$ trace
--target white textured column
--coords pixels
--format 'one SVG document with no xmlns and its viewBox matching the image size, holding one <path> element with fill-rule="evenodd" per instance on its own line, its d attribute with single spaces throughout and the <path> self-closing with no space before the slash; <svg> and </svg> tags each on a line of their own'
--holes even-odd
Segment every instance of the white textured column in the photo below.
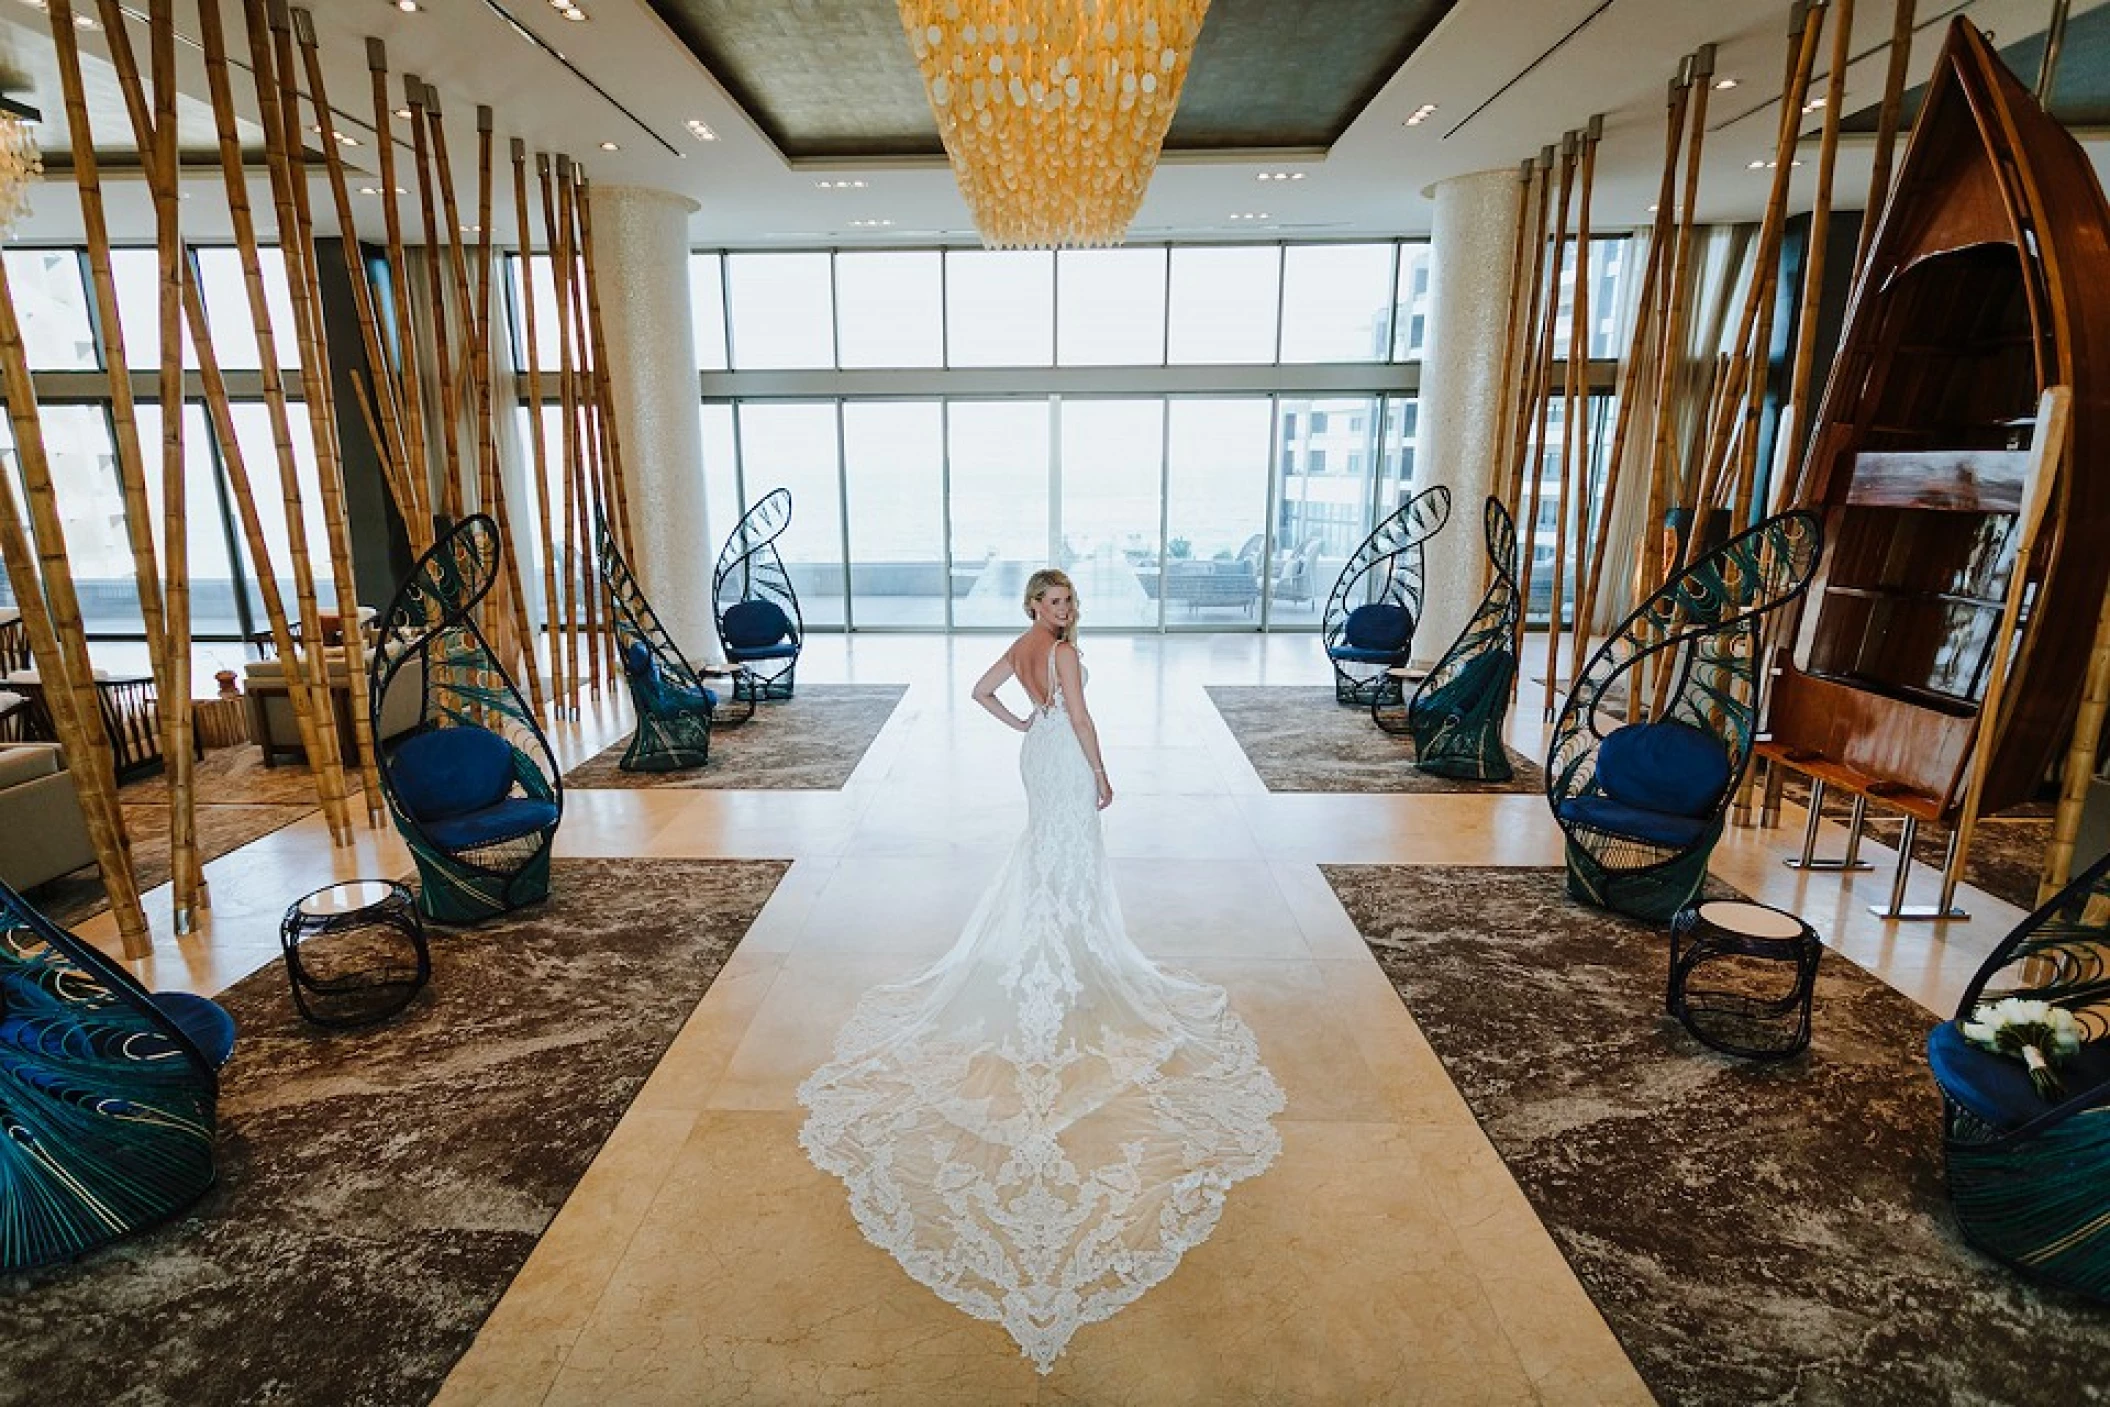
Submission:
<svg viewBox="0 0 2110 1407">
<path fill-rule="evenodd" d="M 710 573 L 719 533 L 731 527 L 707 522 L 705 473 L 733 473 L 731 465 L 704 465 L 689 275 L 688 217 L 700 207 L 685 197 L 645 187 L 594 185 L 591 191 L 595 262 L 634 545 L 632 568 L 665 627 L 692 662 L 723 662 L 712 611 Z"/>
<path fill-rule="evenodd" d="M 1502 407 L 1498 406 L 1518 202 L 1523 190 L 1513 169 L 1457 177 L 1435 185 L 1430 259 L 1431 281 L 1419 396 L 1414 491 L 1444 484 L 1452 494 L 1451 521 L 1426 547 L 1426 606 L 1413 643 L 1417 665 L 1432 666 L 1463 629 L 1483 595 L 1486 557 L 1483 502 L 1499 481 L 1496 470 Z"/>
</svg>

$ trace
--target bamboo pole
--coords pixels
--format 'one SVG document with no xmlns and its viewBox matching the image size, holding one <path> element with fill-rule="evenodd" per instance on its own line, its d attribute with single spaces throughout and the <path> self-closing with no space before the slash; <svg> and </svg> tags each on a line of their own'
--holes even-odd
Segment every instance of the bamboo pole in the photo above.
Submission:
<svg viewBox="0 0 2110 1407">
<path fill-rule="evenodd" d="M 349 846 L 353 836 L 322 640 L 323 634 L 289 413 L 248 198 L 223 42 L 217 65 L 208 57 L 208 72 L 218 69 L 214 98 L 224 177 L 258 345 L 261 377 L 277 463 L 300 628 L 300 649 L 280 655 L 290 698 L 305 697 L 309 720 L 300 730 L 334 844 Z M 298 115 L 281 104 L 269 20 L 264 0 L 244 0 L 243 7 L 257 101 L 266 137 L 266 159 L 297 333 L 310 319 L 308 283 L 301 271 L 305 226 L 296 212 L 287 148 L 300 146 Z M 269 574 L 268 559 L 258 560 L 258 576 Z M 201 15 L 218 0 L 200 0 Z M 324 140 L 333 140 L 326 123 Z"/>
<path fill-rule="evenodd" d="M 53 0 L 48 9 L 57 57 L 98 318 L 102 353 L 111 397 L 111 417 L 127 534 L 157 700 L 174 697 L 167 667 L 167 636 L 154 515 L 148 494 L 129 364 L 116 289 L 99 170 L 87 108 L 72 0 Z"/>
<path fill-rule="evenodd" d="M 563 649 L 572 715 L 577 718 L 580 706 L 578 692 L 583 683 L 578 632 L 576 512 L 575 508 L 577 439 L 567 333 L 561 267 L 563 248 L 557 221 L 550 160 L 547 153 L 538 153 L 536 159 L 545 238 L 558 323 L 557 329 L 559 361 L 558 380 L 561 411 L 560 430 L 561 511 L 565 525 L 563 625 Z"/>
<path fill-rule="evenodd" d="M 1755 491 L 1759 433 L 1764 411 L 1781 250 L 1785 234 L 1787 195 L 1800 134 L 1801 118 L 1830 5 L 1819 3 L 1810 6 L 1793 77 L 1784 99 L 1774 185 L 1777 200 L 1769 201 L 1768 219 L 1761 225 L 1761 248 L 1755 283 L 1754 324 L 1746 344 L 1750 360 L 1736 471 L 1728 502 L 1734 513 L 1743 514 Z"/>
<path fill-rule="evenodd" d="M 413 518 L 418 506 L 411 500 L 404 470 L 411 458 L 394 381 L 388 372 L 387 357 L 356 232 L 357 224 L 339 144 L 332 140 L 321 143 L 326 171 L 341 238 L 342 252 L 370 385 L 353 378 L 399 514 L 405 520 L 416 551 L 422 552 Z M 321 123 L 331 111 L 311 14 L 306 8 L 292 11 L 296 38 L 301 49 L 312 107 Z M 392 140 L 386 128 L 377 130 L 377 141 L 385 148 Z"/>
<path fill-rule="evenodd" d="M 1525 628 L 1535 556 L 1536 528 L 1544 466 L 1544 452 L 1550 415 L 1552 370 L 1556 351 L 1556 331 L 1560 283 L 1565 271 L 1570 210 L 1580 143 L 1577 131 L 1564 132 L 1560 149 L 1561 171 L 1550 276 L 1544 302 L 1540 352 L 1539 395 L 1536 407 L 1536 429 L 1527 453 L 1523 489 L 1527 509 L 1519 521 L 1523 545 L 1519 576 L 1519 647 Z M 1551 602 L 1549 616 L 1558 615 L 1559 601 Z"/>
<path fill-rule="evenodd" d="M 595 525 L 607 521 L 614 532 L 612 465 L 609 456 L 610 416 L 600 397 L 597 348 L 591 336 L 587 311 L 587 286 L 583 258 L 583 168 L 573 161 L 563 200 L 571 243 L 570 274 L 570 312 L 582 417 L 589 506 L 581 537 L 590 544 L 590 559 L 598 559 L 599 535 Z M 589 621 L 598 621 L 598 640 L 603 672 L 611 681 L 618 676 L 614 650 L 612 599 L 599 569 L 588 570 L 584 584 L 589 598 Z M 560 158 L 560 175 L 565 158 Z"/>
<path fill-rule="evenodd" d="M 417 521 L 405 524 L 414 551 L 421 554 L 435 541 L 430 452 L 424 421 L 421 365 L 409 305 L 407 260 L 403 242 L 395 162 L 394 115 L 388 92 L 388 72 L 385 46 L 376 38 L 366 40 L 377 147 L 377 162 L 393 296 L 397 364 L 392 365 L 385 354 L 375 365 L 376 375 L 393 375 L 396 395 L 401 405 L 406 456 L 404 475 L 414 506 Z"/>
<path fill-rule="evenodd" d="M 1619 402 L 1594 534 L 1590 535 L 1590 557 L 1587 573 L 1579 578 L 1578 602 L 1569 676 L 1571 682 L 1581 676 L 1606 560 L 1613 507 L 1622 479 L 1631 424 L 1653 332 L 1661 310 L 1657 294 L 1671 263 L 1664 253 L 1670 240 L 1677 162 L 1692 84 L 1689 67 L 1681 64 L 1681 71 L 1668 88 L 1666 148 L 1649 251 L 1643 269 L 1618 392 Z"/>
<path fill-rule="evenodd" d="M 590 344 L 603 429 L 608 480 L 613 492 L 613 523 L 623 553 L 634 554 L 633 525 L 630 514 L 627 490 L 601 304 L 591 216 L 591 188 L 581 168 L 577 207 L 580 227 L 581 262 L 586 298 Z"/>
<path fill-rule="evenodd" d="M 440 240 L 433 194 L 433 177 L 428 165 L 429 142 L 426 112 L 427 97 L 437 97 L 416 75 L 405 75 L 404 82 L 414 141 L 414 159 L 425 244 L 428 282 L 433 322 L 433 352 L 441 405 L 441 474 L 440 510 L 452 523 L 463 516 L 457 420 L 452 360 L 448 341 Z"/>
<path fill-rule="evenodd" d="M 2072 396 L 2070 386 L 2048 386 L 2040 397 L 2017 523 L 2018 541 L 2001 620 L 1992 649 L 1984 698 L 1973 730 L 1972 763 L 1962 808 L 1950 840 L 1936 917 L 1948 916 L 1975 831 L 1986 782 L 1998 742 L 2012 646 L 2027 587 L 2033 555 L 2067 448 Z"/>
<path fill-rule="evenodd" d="M 478 107 L 479 154 L 479 234 L 474 319 L 477 335 L 472 365 L 476 382 L 480 461 L 486 481 L 484 492 L 506 548 L 501 554 L 502 609 L 510 624 L 525 674 L 532 709 L 539 715 L 545 706 L 542 678 L 527 608 L 519 555 L 516 551 L 509 497 L 504 483 L 495 434 L 496 403 L 491 353 L 493 318 L 491 292 L 494 166 L 493 157 L 493 112 L 489 106 Z"/>
<path fill-rule="evenodd" d="M 567 682 L 553 628 L 557 618 L 558 598 L 539 358 L 540 354 L 532 258 L 532 239 L 528 200 L 525 142 L 515 137 L 510 146 L 514 177 L 517 235 L 519 245 L 526 368 L 529 406 L 529 433 L 544 584 L 544 639 L 547 643 L 553 700 L 560 704 L 567 695 Z"/>
<path fill-rule="evenodd" d="M 1526 312 L 1520 329 L 1519 366 L 1516 402 L 1503 408 L 1513 419 L 1503 496 L 1504 505 L 1515 521 L 1520 513 L 1524 464 L 1540 381 L 1542 342 L 1541 302 L 1545 283 L 1548 228 L 1552 198 L 1552 169 L 1555 147 L 1545 145 L 1534 162 L 1533 228 Z"/>
<path fill-rule="evenodd" d="M 1711 43 L 1694 52 L 1690 68 L 1689 139 L 1686 144 L 1683 183 L 1678 212 L 1666 314 L 1658 347 L 1654 466 L 1645 517 L 1645 534 L 1662 530 L 1675 489 L 1680 502 L 1684 460 L 1676 441 L 1681 371 L 1685 368 L 1688 308 L 1692 295 L 1692 265 L 1697 201 L 1716 51 Z M 1638 553 L 1632 589 L 1635 601 L 1643 600 L 1667 578 L 1668 572 L 1654 570 L 1651 552 Z M 1704 426 L 1708 420 L 1703 410 L 1696 423 Z"/>
<path fill-rule="evenodd" d="M 180 237 L 174 124 L 175 90 L 173 10 L 166 0 L 155 0 L 148 17 L 153 105 L 150 111 L 122 10 L 109 0 L 100 5 L 116 70 L 146 172 L 156 215 L 161 354 L 160 385 L 165 578 L 163 594 L 167 694 L 156 701 L 170 805 L 170 856 L 173 922 L 178 934 L 192 932 L 197 911 L 208 904 L 196 842 L 191 746 L 189 584 L 181 356 L 181 300 L 187 272 L 187 254 Z M 92 691 L 92 679 L 79 681 Z"/>
<path fill-rule="evenodd" d="M 4 263 L 0 263 L 0 377 L 36 543 L 32 546 L 17 501 L 13 476 L 0 472 L 0 556 L 26 628 L 46 703 L 70 769 L 127 959 L 150 956 L 152 944 L 132 868 L 130 847 L 116 793 L 114 757 L 90 669 L 82 621 L 45 449 L 34 386 Z"/>
<path fill-rule="evenodd" d="M 1505 478 L 1510 460 L 1511 441 L 1517 427 L 1511 412 L 1520 358 L 1521 323 L 1526 303 L 1523 281 L 1529 265 L 1528 239 L 1530 230 L 1534 163 L 1528 158 L 1520 163 L 1518 175 L 1519 189 L 1510 270 L 1500 379 L 1496 404 L 1499 416 L 1494 462 L 1502 467 Z M 1496 564 L 1490 559 L 1483 573 L 1483 590 L 1491 580 Z"/>
<path fill-rule="evenodd" d="M 322 509 L 345 654 L 348 693 L 365 808 L 370 829 L 383 826 L 384 808 L 366 679 L 368 667 L 351 546 L 332 368 L 323 321 L 319 259 L 314 243 L 303 165 L 296 147 L 289 168 L 302 234 L 299 266 L 289 271 L 306 285 L 308 317 L 301 323 L 301 358 L 308 394 Z M 290 47 L 298 40 L 309 79 L 311 107 L 324 131 L 325 164 L 340 222 L 340 239 L 357 320 L 371 350 L 378 351 L 364 275 L 357 253 L 357 234 L 322 75 L 311 15 L 305 10 L 288 12 L 275 2 L 272 26 L 279 56 L 282 99 L 297 130 L 300 93 Z"/>
<path fill-rule="evenodd" d="M 1865 268 L 1880 219 L 1888 200 L 1895 144 L 1901 120 L 1902 101 L 1914 30 L 1916 0 L 1896 0 L 1883 99 L 1880 110 L 1870 184 L 1858 238 L 1855 259 L 1856 277 Z"/>
<path fill-rule="evenodd" d="M 2050 842 L 2039 883 L 2036 901 L 2039 906 L 2067 884 L 2071 875 L 2077 837 L 2088 792 L 2095 777 L 2106 716 L 2110 716 L 2110 593 L 2106 593 L 2100 611 L 2083 692 L 2065 762 Z"/>
<path fill-rule="evenodd" d="M 1789 403 L 1784 430 L 1788 465 L 1799 465 L 1809 429 L 1818 323 L 1826 270 L 1838 138 L 1845 100 L 1846 70 L 1850 61 L 1854 0 L 1833 0 L 1833 46 L 1827 79 L 1816 188 L 1813 200 Z M 1792 472 L 1782 472 L 1771 496 L 1776 509 L 1784 505 L 1796 475 Z"/>
<path fill-rule="evenodd" d="M 1573 545 L 1579 556 L 1584 548 L 1579 536 L 1587 525 L 1587 482 L 1590 475 L 1587 372 L 1590 320 L 1591 207 L 1597 147 L 1602 135 L 1602 116 L 1592 115 L 1583 134 L 1569 346 L 1565 365 L 1563 442 L 1561 457 L 1561 496 L 1557 513 L 1545 664 L 1543 717 L 1552 721 L 1558 692 L 1563 599 L 1570 542 L 1569 523 L 1575 521 L 1577 538 Z M 1578 619 L 1577 629 L 1586 629 Z"/>
<path fill-rule="evenodd" d="M 569 496 L 575 565 L 579 575 L 581 648 L 587 662 L 586 677 L 591 694 L 600 696 L 604 668 L 599 622 L 599 596 L 592 530 L 594 507 L 594 437 L 583 385 L 585 346 L 577 331 L 574 196 L 571 158 L 559 153 L 555 163 L 558 238 L 557 285 L 563 338 L 560 342 L 561 372 L 571 449 L 566 458 L 573 486 Z"/>
</svg>

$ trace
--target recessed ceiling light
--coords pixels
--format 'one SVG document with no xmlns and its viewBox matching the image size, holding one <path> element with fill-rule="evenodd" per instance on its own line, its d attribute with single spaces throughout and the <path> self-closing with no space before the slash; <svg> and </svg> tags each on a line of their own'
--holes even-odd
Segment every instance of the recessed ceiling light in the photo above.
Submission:
<svg viewBox="0 0 2110 1407">
<path fill-rule="evenodd" d="M 399 119 L 406 120 L 410 120 L 413 116 L 412 110 L 407 107 L 399 108 L 393 110 L 393 116 Z"/>
<path fill-rule="evenodd" d="M 1646 209 L 1645 213 L 1655 214 L 1659 211 L 1659 204 L 1650 204 Z"/>
<path fill-rule="evenodd" d="M 1747 169 L 1754 170 L 1766 169 L 1770 164 L 1762 159 L 1755 159 L 1747 164 Z"/>
<path fill-rule="evenodd" d="M 694 137 L 702 141 L 717 141 L 717 135 L 707 124 L 697 119 L 689 119 L 684 124 Z"/>
<path fill-rule="evenodd" d="M 405 13 L 414 13 L 420 11 L 422 7 L 417 0 L 392 0 L 394 8 Z"/>
<path fill-rule="evenodd" d="M 1254 221 L 1271 219 L 1271 215 L 1266 212 L 1237 212 L 1230 214 L 1227 218 L 1232 221 Z"/>
<path fill-rule="evenodd" d="M 620 147 L 617 143 L 610 141 L 605 141 L 599 144 L 601 150 L 609 152 L 619 151 Z"/>
<path fill-rule="evenodd" d="M 461 227 L 461 233 L 467 235 L 476 235 L 482 233 L 482 227 L 479 225 L 466 225 Z"/>
<path fill-rule="evenodd" d="M 875 228 L 890 227 L 894 222 L 890 219 L 864 219 L 853 219 L 849 222 L 850 226 L 857 228 Z"/>
<path fill-rule="evenodd" d="M 866 189 L 869 183 L 863 179 L 849 179 L 824 179 L 814 182 L 817 189 Z"/>
<path fill-rule="evenodd" d="M 588 17 L 584 11 L 575 7 L 570 7 L 559 10 L 562 15 L 567 21 L 584 22 Z"/>
<path fill-rule="evenodd" d="M 1725 91 L 1733 89 L 1739 86 L 1739 80 L 1733 77 L 1721 77 L 1714 82 L 1713 87 L 1716 91 Z"/>
</svg>

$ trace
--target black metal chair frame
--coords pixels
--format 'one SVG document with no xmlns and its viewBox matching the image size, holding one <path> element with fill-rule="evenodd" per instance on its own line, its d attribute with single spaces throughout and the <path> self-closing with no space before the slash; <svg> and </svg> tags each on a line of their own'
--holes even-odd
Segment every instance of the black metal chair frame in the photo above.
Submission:
<svg viewBox="0 0 2110 1407">
<path fill-rule="evenodd" d="M 1652 921 L 1665 922 L 1697 893 L 1728 807 L 1750 759 L 1760 708 L 1761 647 L 1766 619 L 1799 598 L 1808 588 L 1823 547 L 1822 521 L 1812 512 L 1795 509 L 1750 528 L 1695 562 L 1633 611 L 1594 653 L 1571 689 L 1555 726 L 1545 767 L 1546 793 L 1567 838 L 1570 892 L 1576 897 Z M 1623 681 L 1634 691 L 1645 688 L 1638 665 L 1668 653 L 1672 679 L 1662 712 L 1648 721 L 1685 723 L 1715 736 L 1727 754 L 1730 776 L 1694 844 L 1673 847 L 1605 832 L 1559 816 L 1564 801 L 1599 792 L 1594 769 L 1610 690 Z"/>
<path fill-rule="evenodd" d="M 705 704 L 706 677 L 692 666 L 659 619 L 611 534 L 604 518 L 597 523 L 602 575 L 612 603 L 618 659 L 629 683 L 637 724 L 630 744 L 618 765 L 624 771 L 664 772 L 700 767 L 708 761 L 711 729 L 736 727 L 750 719 L 755 711 L 754 690 L 745 691 L 746 712 L 735 715 L 731 708 Z M 669 710 L 650 696 L 627 668 L 631 646 L 642 645 L 655 661 L 660 679 L 698 702 Z M 737 695 L 738 671 L 726 678 L 725 688 Z"/>
<path fill-rule="evenodd" d="M 1499 498 L 1489 495 L 1483 506 L 1483 528 L 1491 578 L 1490 586 L 1462 632 L 1404 702 L 1385 690 L 1372 697 L 1372 718 L 1386 733 L 1414 735 L 1417 767 L 1434 774 L 1504 782 L 1514 775 L 1501 739 L 1501 724 L 1511 692 L 1504 679 L 1492 715 L 1468 720 L 1441 706 L 1442 692 L 1477 658 L 1499 651 L 1508 657 L 1511 672 L 1515 667 L 1515 632 L 1521 612 L 1521 597 L 1515 574 L 1517 537 L 1513 519 Z"/>
<path fill-rule="evenodd" d="M 2071 1089 L 2035 1117 L 2010 1129 L 1995 1128 L 1944 1091 L 1944 1151 L 1950 1193 L 1965 1240 L 2029 1277 L 2110 1303 L 2110 1082 L 2091 1086 Z M 1955 1021 L 1970 1021 L 1979 1003 L 2017 997 L 2047 1002 L 2071 1012 L 2089 1042 L 2110 1041 L 2110 856 L 2104 856 L 2019 923 L 1988 956 L 1959 1000 Z"/>
<path fill-rule="evenodd" d="M 712 584 L 714 615 L 727 660 L 746 665 L 746 672 L 736 678 L 734 695 L 783 700 L 793 695 L 798 648 L 803 645 L 804 625 L 796 594 L 776 544 L 791 522 L 792 498 L 789 489 L 780 487 L 758 499 L 729 534 L 715 562 Z M 767 601 L 782 609 L 790 623 L 793 654 L 783 658 L 749 659 L 726 637 L 726 611 L 746 601 Z"/>
<path fill-rule="evenodd" d="M 531 709 L 475 622 L 474 611 L 495 584 L 502 547 L 499 530 L 489 515 L 475 514 L 459 522 L 419 560 L 382 617 L 369 678 L 371 719 L 377 727 L 392 687 L 420 689 L 419 725 L 385 742 L 375 733 L 383 793 L 420 871 L 419 909 L 427 918 L 448 923 L 474 923 L 547 897 L 550 851 L 557 822 L 528 837 L 457 853 L 438 843 L 399 798 L 392 780 L 394 755 L 407 741 L 444 727 L 472 726 L 496 733 L 513 748 L 515 783 L 526 796 L 553 803 L 561 823 L 564 795 L 555 756 Z M 414 683 L 404 674 L 414 660 L 423 667 Z"/>
<path fill-rule="evenodd" d="M 72 1258 L 177 1215 L 203 1195 L 216 1181 L 218 1069 L 125 968 L 47 918 L 13 889 L 0 882 L 0 945 L 6 949 L 0 1006 L 7 1014 L 7 1057 L 0 1065 L 0 1208 L 0 1270 L 13 1272 Z M 28 983 L 10 999 L 8 986 Z M 142 1050 L 142 1037 L 158 1043 Z"/>
<path fill-rule="evenodd" d="M 1424 543 L 1447 523 L 1451 504 L 1450 489 L 1440 485 L 1419 492 L 1385 518 L 1349 558 L 1331 589 L 1322 617 L 1322 638 L 1334 670 L 1337 703 L 1368 707 L 1374 691 L 1401 692 L 1388 670 L 1405 663 L 1412 645 L 1412 627 L 1420 622 L 1424 587 Z M 1358 607 L 1376 604 L 1404 607 L 1411 623 L 1406 640 L 1389 663 L 1333 660 L 1332 652 L 1343 644 L 1349 615 Z"/>
</svg>

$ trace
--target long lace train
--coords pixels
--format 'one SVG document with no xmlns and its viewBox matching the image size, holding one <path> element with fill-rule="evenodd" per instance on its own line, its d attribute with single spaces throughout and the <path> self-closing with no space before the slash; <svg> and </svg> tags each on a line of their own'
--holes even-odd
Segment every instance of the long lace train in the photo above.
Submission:
<svg viewBox="0 0 2110 1407">
<path fill-rule="evenodd" d="M 1108 1318 L 1168 1275 L 1216 1226 L 1228 1188 L 1268 1167 L 1281 1147 L 1271 1121 L 1285 1100 L 1222 988 L 1155 967 L 1126 936 L 1102 842 L 1093 776 L 1057 692 L 1027 732 L 1021 751 L 1029 825 L 949 953 L 916 977 L 869 991 L 837 1038 L 834 1059 L 801 1084 L 799 1098 L 809 1111 L 800 1142 L 818 1167 L 842 1177 L 862 1232 L 946 1301 L 980 1318 L 1000 1322 L 1044 1374 L 1079 1327 Z"/>
</svg>

